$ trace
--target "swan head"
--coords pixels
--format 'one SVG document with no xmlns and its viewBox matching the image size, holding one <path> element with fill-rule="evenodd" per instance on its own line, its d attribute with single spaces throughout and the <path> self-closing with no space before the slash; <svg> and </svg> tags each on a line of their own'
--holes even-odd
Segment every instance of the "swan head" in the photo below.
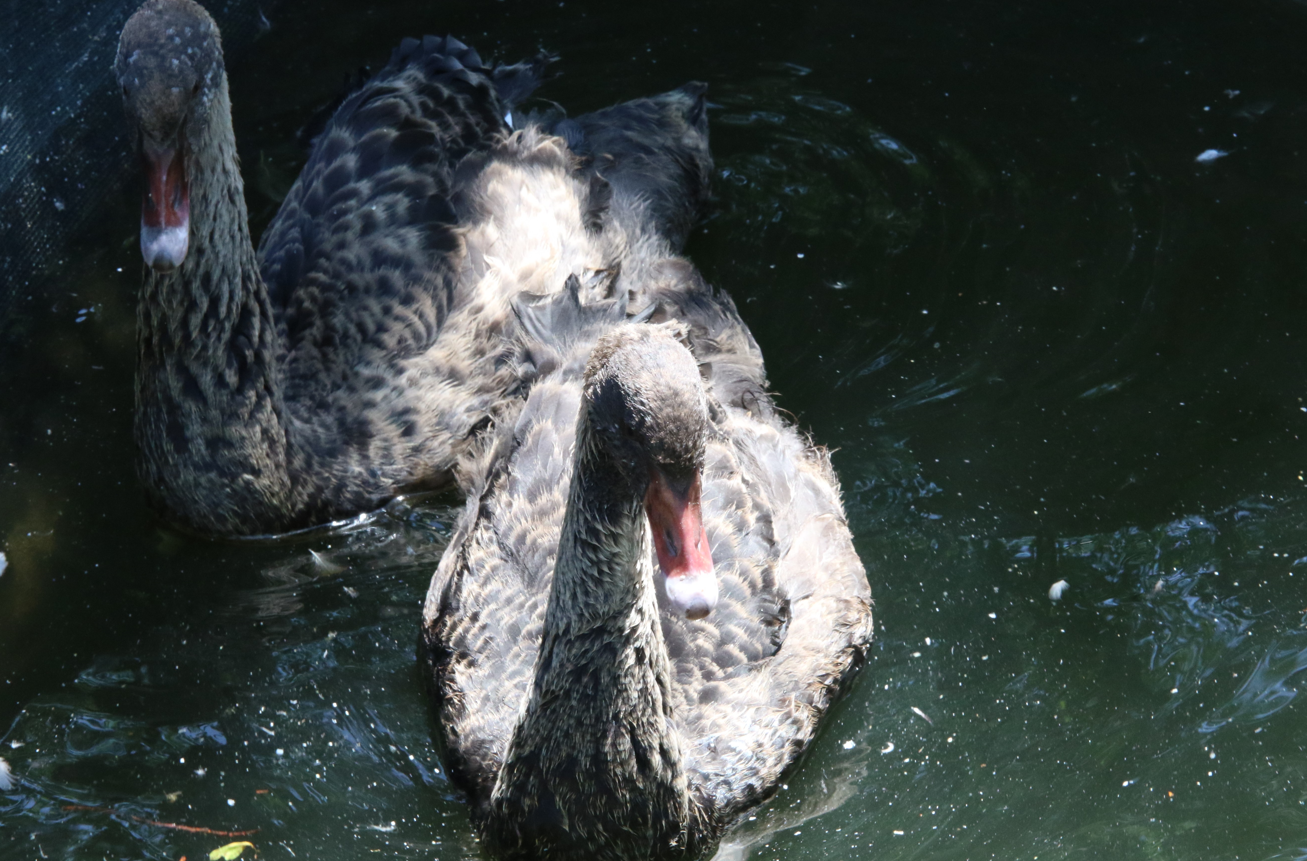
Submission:
<svg viewBox="0 0 1307 861">
<path fill-rule="evenodd" d="M 141 221 L 141 249 L 147 263 L 157 271 L 166 272 L 181 266 L 189 246 L 190 175 L 188 163 L 195 148 L 192 144 L 206 132 L 210 105 L 223 83 L 223 62 L 218 27 L 204 9 L 190 0 L 148 0 L 128 20 L 121 35 L 114 71 L 123 96 L 131 138 L 144 166 L 145 180 Z"/>
<path fill-rule="evenodd" d="M 704 618 L 716 605 L 718 594 L 711 553 L 701 514 L 702 471 L 706 445 L 711 429 L 707 400 L 696 361 L 680 340 L 684 331 L 677 325 L 632 324 L 619 327 L 600 338 L 591 356 L 585 373 L 585 398 L 591 430 L 618 470 L 630 491 L 642 498 L 668 602 L 676 611 L 692 619 Z"/>
</svg>

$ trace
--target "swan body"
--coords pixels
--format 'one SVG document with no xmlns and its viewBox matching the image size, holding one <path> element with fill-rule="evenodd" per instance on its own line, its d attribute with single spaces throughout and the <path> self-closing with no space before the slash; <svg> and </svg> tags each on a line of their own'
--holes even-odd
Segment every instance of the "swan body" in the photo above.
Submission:
<svg viewBox="0 0 1307 861">
<path fill-rule="evenodd" d="M 132 140 L 147 169 L 140 242 L 149 267 L 139 298 L 135 433 L 142 481 L 154 506 L 183 528 L 216 536 L 294 529 L 379 505 L 398 492 L 446 482 L 460 450 L 507 386 L 486 360 L 490 342 L 477 340 L 458 324 L 469 287 L 460 280 L 461 255 L 454 174 L 462 160 L 504 138 L 507 101 L 534 86 L 534 68 L 489 70 L 472 50 L 451 39 L 406 40 L 385 68 L 342 103 L 317 140 L 305 167 L 255 251 L 250 239 L 218 29 L 204 9 L 189 0 L 148 0 L 124 26 L 115 69 L 124 97 Z"/>
<path fill-rule="evenodd" d="M 538 373 L 514 421 L 500 424 L 453 540 L 432 580 L 423 614 L 423 646 L 449 774 L 471 797 L 474 821 L 492 854 L 505 858 L 648 859 L 695 857 L 710 850 L 738 814 L 767 797 L 812 738 L 819 720 L 865 654 L 871 634 L 870 589 L 851 542 L 830 463 L 775 413 L 765 392 L 761 355 L 728 298 L 711 292 L 686 262 L 669 257 L 647 267 L 643 291 L 585 303 L 580 285 L 518 308 L 526 335 L 522 359 Z M 679 487 L 694 504 L 717 588 L 676 591 L 678 549 L 687 555 L 697 539 L 695 522 L 662 516 L 651 502 L 664 486 Z M 625 321 L 631 317 L 680 320 L 674 327 Z"/>
<path fill-rule="evenodd" d="M 377 508 L 397 493 L 446 484 L 520 382 L 504 359 L 505 333 L 517 294 L 557 290 L 568 274 L 594 275 L 629 257 L 642 240 L 631 230 L 596 231 L 591 215 L 627 193 L 659 194 L 662 218 L 631 227 L 683 236 L 711 164 L 702 132 L 702 100 L 689 90 L 559 122 L 588 151 L 581 157 L 537 127 L 514 133 L 506 121 L 514 104 L 535 88 L 545 61 L 491 69 L 471 49 L 451 38 L 405 39 L 384 68 L 340 104 L 313 145 L 312 154 L 255 251 L 250 235 L 218 28 L 193 0 L 147 0 L 124 27 L 115 66 L 134 147 L 146 168 L 140 244 L 148 266 L 139 299 L 135 431 L 140 476 L 152 506 L 184 530 L 219 536 L 282 532 Z M 682 171 L 643 182 L 659 159 L 679 163 Z"/>
</svg>

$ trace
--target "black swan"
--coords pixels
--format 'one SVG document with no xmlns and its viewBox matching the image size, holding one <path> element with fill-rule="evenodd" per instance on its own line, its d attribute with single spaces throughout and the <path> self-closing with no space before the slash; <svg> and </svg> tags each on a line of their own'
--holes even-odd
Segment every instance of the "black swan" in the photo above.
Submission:
<svg viewBox="0 0 1307 861">
<path fill-rule="evenodd" d="M 514 133 L 509 124 L 512 106 L 536 87 L 546 60 L 492 69 L 471 49 L 451 38 L 405 39 L 382 70 L 340 104 L 318 137 L 306 165 L 256 249 L 251 244 L 218 28 L 204 9 L 190 0 L 147 0 L 124 26 L 115 66 L 133 143 L 146 171 L 140 242 L 148 267 L 139 298 L 135 433 L 141 479 L 152 506 L 185 530 L 219 536 L 281 532 L 378 507 L 400 492 L 445 484 L 518 382 L 502 353 L 513 297 L 523 291 L 546 292 L 574 274 L 591 281 L 624 268 L 636 272 L 643 239 L 621 224 L 609 180 L 660 202 L 639 228 L 674 246 L 682 239 L 706 185 L 709 164 L 700 87 Z"/>
<path fill-rule="evenodd" d="M 518 305 L 529 340 L 521 359 L 539 374 L 515 421 L 501 424 L 455 535 L 431 583 L 424 608 L 422 647 L 449 775 L 470 795 L 474 823 L 492 855 L 505 858 L 646 859 L 696 857 L 712 849 L 739 813 L 765 799 L 812 739 L 821 716 L 864 657 L 872 632 L 869 586 L 852 544 L 829 460 L 776 414 L 765 391 L 761 355 L 727 296 L 713 294 L 687 262 L 670 258 L 647 272 L 653 283 L 644 294 L 582 303 L 576 279 L 562 293 Z M 687 323 L 626 322 L 632 300 L 645 303 L 638 316 L 687 321 L 689 350 L 675 336 Z"/>
</svg>

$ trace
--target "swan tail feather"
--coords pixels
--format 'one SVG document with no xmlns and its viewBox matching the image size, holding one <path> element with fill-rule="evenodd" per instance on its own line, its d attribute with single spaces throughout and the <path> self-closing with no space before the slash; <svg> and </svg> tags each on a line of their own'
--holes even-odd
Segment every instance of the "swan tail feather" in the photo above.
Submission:
<svg viewBox="0 0 1307 861">
<path fill-rule="evenodd" d="M 494 68 L 492 76 L 499 97 L 507 109 L 511 110 L 530 96 L 546 80 L 545 75 L 547 68 L 557 60 L 557 56 L 542 51 L 529 60 L 511 65 Z"/>
<path fill-rule="evenodd" d="M 612 188 L 614 197 L 640 203 L 658 231 L 675 251 L 682 246 L 709 193 L 713 161 L 708 147 L 706 84 L 695 82 L 654 97 L 638 99 L 573 118 L 544 115 L 535 118 L 546 131 L 564 139 L 583 164 L 583 171 L 603 178 Z"/>
</svg>

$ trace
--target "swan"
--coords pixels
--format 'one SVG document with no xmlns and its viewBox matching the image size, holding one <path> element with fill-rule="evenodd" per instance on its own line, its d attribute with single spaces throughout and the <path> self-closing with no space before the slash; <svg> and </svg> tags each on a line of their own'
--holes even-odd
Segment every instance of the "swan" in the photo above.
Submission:
<svg viewBox="0 0 1307 861">
<path fill-rule="evenodd" d="M 287 531 L 378 508 L 397 494 L 458 481 L 460 465 L 521 383 L 504 357 L 514 298 L 522 292 L 547 293 L 573 274 L 592 281 L 604 272 L 639 271 L 640 231 L 659 233 L 658 243 L 680 243 L 706 186 L 709 164 L 701 90 L 690 88 L 571 119 L 555 117 L 516 131 L 510 125 L 513 106 L 535 89 L 548 58 L 493 69 L 454 38 L 404 39 L 382 70 L 342 101 L 316 140 L 305 167 L 255 249 L 249 229 L 218 27 L 193 0 L 148 0 L 126 21 L 113 68 L 123 97 L 131 144 L 145 171 L 139 244 L 147 266 L 138 301 L 134 432 L 139 476 L 151 506 L 184 531 L 219 537 Z M 662 202 L 654 217 L 626 226 L 596 221 L 623 188 Z"/>
<path fill-rule="evenodd" d="M 585 302 L 579 281 L 550 296 L 518 302 L 526 344 L 522 359 L 537 375 L 514 420 L 502 423 L 482 456 L 482 474 L 433 577 L 424 605 L 421 648 L 447 771 L 470 798 L 474 825 L 493 856 L 516 859 L 655 859 L 696 857 L 712 849 L 739 813 L 767 798 L 810 741 L 824 712 L 864 658 L 873 631 L 869 585 L 852 543 L 829 459 L 777 415 L 766 392 L 761 355 L 727 296 L 711 292 L 687 262 L 671 257 L 645 272 L 652 282 L 644 292 Z"/>
</svg>

